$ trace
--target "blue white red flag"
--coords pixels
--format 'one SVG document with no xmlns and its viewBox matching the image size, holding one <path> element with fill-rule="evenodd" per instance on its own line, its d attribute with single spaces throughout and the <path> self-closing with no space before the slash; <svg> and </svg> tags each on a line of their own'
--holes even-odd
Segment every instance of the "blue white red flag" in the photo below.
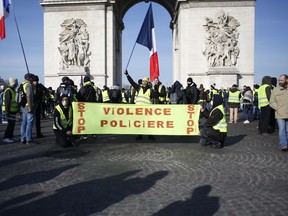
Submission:
<svg viewBox="0 0 288 216">
<path fill-rule="evenodd" d="M 152 6 L 151 2 L 147 12 L 147 13 L 138 36 L 136 42 L 146 47 L 150 50 L 150 80 L 153 81 L 157 78 L 159 77 L 159 69 L 158 56 L 156 46 L 156 42 L 154 24 Z"/>
<path fill-rule="evenodd" d="M 5 18 L 7 18 L 9 14 L 9 7 L 11 3 L 10 0 L 0 0 L 0 38 L 3 39 L 4 39 L 6 35 L 5 32 Z"/>
</svg>

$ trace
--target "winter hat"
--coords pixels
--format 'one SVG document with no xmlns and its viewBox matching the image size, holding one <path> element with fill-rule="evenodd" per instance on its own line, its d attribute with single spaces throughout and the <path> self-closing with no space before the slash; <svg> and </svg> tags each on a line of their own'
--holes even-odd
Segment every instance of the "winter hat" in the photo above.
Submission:
<svg viewBox="0 0 288 216">
<path fill-rule="evenodd" d="M 84 78 L 84 83 L 88 82 L 89 80 L 90 82 L 90 77 L 86 75 Z"/>
<path fill-rule="evenodd" d="M 187 82 L 191 82 L 192 84 L 193 80 L 190 76 L 188 79 L 187 77 Z"/>
<path fill-rule="evenodd" d="M 17 82 L 18 84 L 18 80 L 15 78 L 10 77 L 9 80 L 9 84 L 10 86 L 14 86 Z"/>
<path fill-rule="evenodd" d="M 34 75 L 30 73 L 27 73 L 24 75 L 24 79 L 28 80 L 33 78 Z"/>
<path fill-rule="evenodd" d="M 141 81 L 149 82 L 149 78 L 145 77 L 141 79 L 143 80 Z"/>
<path fill-rule="evenodd" d="M 62 78 L 62 82 L 65 82 L 69 80 L 69 77 L 65 76 Z"/>
</svg>

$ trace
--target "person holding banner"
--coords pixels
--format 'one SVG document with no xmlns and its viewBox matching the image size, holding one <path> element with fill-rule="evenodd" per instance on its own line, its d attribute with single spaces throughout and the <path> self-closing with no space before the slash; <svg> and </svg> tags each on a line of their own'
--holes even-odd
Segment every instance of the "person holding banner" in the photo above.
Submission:
<svg viewBox="0 0 288 216">
<path fill-rule="evenodd" d="M 68 95 L 62 95 L 60 98 L 60 104 L 55 107 L 54 116 L 53 130 L 56 137 L 56 143 L 60 146 L 64 148 L 73 146 L 78 147 L 75 143 L 75 138 L 72 134 L 72 129 L 73 113 L 71 103 Z"/>
<path fill-rule="evenodd" d="M 155 99 L 157 99 L 159 96 L 158 92 L 156 92 L 151 88 L 149 86 L 149 78 L 142 78 L 142 84 L 140 85 L 137 84 L 128 73 L 128 72 L 126 69 L 124 73 L 125 74 L 130 84 L 131 84 L 138 94 L 137 93 L 137 97 L 135 101 L 135 104 L 140 105 L 147 105 L 152 104 L 152 100 Z M 139 140 L 143 139 L 142 135 L 138 135 L 135 140 Z M 152 134 L 147 137 L 151 140 L 155 140 L 155 138 Z"/>
<path fill-rule="evenodd" d="M 200 131 L 200 144 L 204 146 L 209 145 L 210 145 L 214 148 L 222 148 L 224 145 L 225 140 L 227 136 L 227 128 L 226 115 L 223 104 L 223 97 L 218 94 L 214 94 L 213 97 L 212 102 L 213 100 L 213 106 L 211 112 L 207 111 L 204 107 L 201 107 L 201 113 L 207 120 L 204 125 L 204 126 Z"/>
</svg>

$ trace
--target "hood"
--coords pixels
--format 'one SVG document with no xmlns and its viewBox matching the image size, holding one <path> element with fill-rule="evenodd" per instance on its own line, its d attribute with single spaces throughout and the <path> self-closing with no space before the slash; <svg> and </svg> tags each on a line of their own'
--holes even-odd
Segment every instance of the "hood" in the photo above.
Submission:
<svg viewBox="0 0 288 216">
<path fill-rule="evenodd" d="M 213 108 L 214 108 L 222 104 L 223 104 L 223 99 L 221 95 L 217 94 L 216 94 L 214 95 L 213 96 Z"/>
<path fill-rule="evenodd" d="M 173 85 L 174 89 L 177 90 L 181 90 L 182 86 L 183 87 L 181 83 L 179 81 L 175 81 Z"/>
<path fill-rule="evenodd" d="M 233 93 L 239 90 L 238 89 L 237 87 L 232 87 L 228 90 L 231 91 Z"/>
<path fill-rule="evenodd" d="M 262 80 L 262 85 L 266 84 L 271 85 L 271 77 L 269 76 L 264 76 Z"/>
</svg>

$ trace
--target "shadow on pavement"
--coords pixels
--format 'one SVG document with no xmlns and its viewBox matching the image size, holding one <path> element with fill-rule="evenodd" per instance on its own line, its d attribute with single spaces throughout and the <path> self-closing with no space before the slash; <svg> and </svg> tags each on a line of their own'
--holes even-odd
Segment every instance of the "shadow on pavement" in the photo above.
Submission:
<svg viewBox="0 0 288 216">
<path fill-rule="evenodd" d="M 42 171 L 31 173 L 24 174 L 20 175 L 17 175 L 2 182 L 0 182 L 0 191 L 7 190 L 11 188 L 17 187 L 23 185 L 29 185 L 37 183 L 41 183 L 52 179 L 56 177 L 67 170 L 75 167 L 79 165 L 76 164 L 75 165 L 71 165 L 60 168 L 50 170 L 46 171 Z"/>
<path fill-rule="evenodd" d="M 155 185 L 157 181 L 168 175 L 168 171 L 159 171 L 142 178 L 140 177 L 127 178 L 141 171 L 139 170 L 127 172 L 114 176 L 101 179 L 97 179 L 72 185 L 56 190 L 53 195 L 30 202 L 22 205 L 19 202 L 18 206 L 12 207 L 8 209 L 0 211 L 0 215 L 19 215 L 23 216 L 25 215 L 29 216 L 34 215 L 48 216 L 65 215 L 77 215 L 86 216 L 102 211 L 108 207 L 121 201 L 130 195 L 135 194 L 140 194 L 146 191 Z M 28 202 L 30 198 L 28 195 L 26 202 Z M 23 197 L 18 199 L 24 202 Z M 30 196 L 36 195 L 35 193 Z"/>
<path fill-rule="evenodd" d="M 163 209 L 152 215 L 155 216 L 168 216 L 166 215 L 181 216 L 189 215 L 198 216 L 211 216 L 213 215 L 219 210 L 220 206 L 219 201 L 219 197 L 209 197 L 208 195 L 212 188 L 210 185 L 205 185 L 195 189 L 192 194 L 191 198 L 184 201 L 177 201 L 173 203 L 172 203 Z"/>
</svg>

